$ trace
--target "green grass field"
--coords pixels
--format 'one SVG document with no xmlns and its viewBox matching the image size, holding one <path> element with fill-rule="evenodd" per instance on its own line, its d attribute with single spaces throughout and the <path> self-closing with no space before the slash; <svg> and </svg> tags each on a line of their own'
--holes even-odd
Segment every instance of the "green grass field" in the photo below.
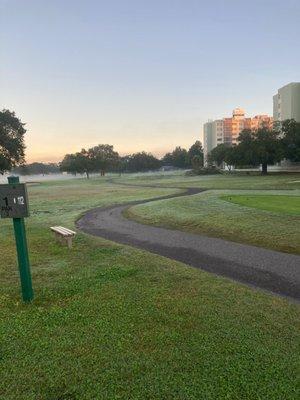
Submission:
<svg viewBox="0 0 300 400">
<path fill-rule="evenodd" d="M 169 187 L 175 186 L 178 187 L 198 187 L 206 189 L 244 189 L 248 190 L 257 189 L 267 190 L 272 189 L 278 189 L 289 190 L 300 189 L 300 173 L 271 173 L 265 176 L 260 175 L 259 173 L 248 175 L 246 173 L 240 174 L 234 173 L 230 174 L 187 176 L 181 171 L 175 171 L 177 172 L 164 174 L 141 174 L 123 175 L 122 178 L 117 178 L 116 181 L 133 183 L 138 184 L 148 184 Z"/>
<path fill-rule="evenodd" d="M 274 213 L 293 215 L 300 215 L 300 196 L 276 195 L 238 195 L 228 195 L 220 197 L 223 199 L 243 206 L 256 208 L 262 210 L 270 211 Z"/>
<path fill-rule="evenodd" d="M 7 400 L 183 399 L 189 400 L 242 399 L 282 399 L 293 400 L 298 397 L 297 370 L 299 364 L 300 322 L 300 307 L 286 300 L 204 272 L 153 254 L 78 233 L 72 251 L 55 243 L 49 228 L 53 223 L 73 228 L 75 219 L 89 208 L 174 193 L 175 189 L 144 188 L 120 186 L 99 179 L 83 180 L 51 182 L 29 187 L 32 216 L 27 221 L 35 297 L 33 304 L 24 306 L 20 300 L 19 285 L 11 221 L 0 220 L 0 399 Z M 227 207 L 241 207 L 223 200 Z"/>
<path fill-rule="evenodd" d="M 300 254 L 300 216 L 282 212 L 267 211 L 256 207 L 237 204 L 223 199 L 247 197 L 255 195 L 255 199 L 263 194 L 267 197 L 275 196 L 278 192 L 285 197 L 287 191 L 272 191 L 272 196 L 266 191 L 247 191 L 247 196 L 238 191 L 210 190 L 193 196 L 152 202 L 132 207 L 126 211 L 126 216 L 140 222 L 160 226 L 221 238 L 242 243 L 250 244 L 281 251 Z M 300 200 L 300 191 L 296 190 L 294 195 L 296 207 Z"/>
<path fill-rule="evenodd" d="M 193 196 L 157 201 L 132 207 L 125 212 L 127 217 L 143 223 L 166 227 L 211 236 L 286 252 L 300 254 L 300 215 L 299 211 L 300 205 L 299 174 L 284 174 L 265 176 L 229 175 L 224 175 L 197 177 L 169 176 L 160 180 L 154 179 L 155 184 L 166 187 L 198 187 L 208 189 L 204 192 Z M 138 177 L 133 178 L 129 181 L 142 184 L 142 179 Z M 185 177 L 188 182 L 183 183 Z"/>
</svg>

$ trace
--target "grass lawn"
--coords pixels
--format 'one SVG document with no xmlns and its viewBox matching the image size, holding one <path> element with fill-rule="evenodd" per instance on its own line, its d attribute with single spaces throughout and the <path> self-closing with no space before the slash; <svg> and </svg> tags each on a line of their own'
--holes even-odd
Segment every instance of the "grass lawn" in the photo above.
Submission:
<svg viewBox="0 0 300 400">
<path fill-rule="evenodd" d="M 245 173 L 241 174 L 236 173 L 212 175 L 186 176 L 184 172 L 180 171 L 176 171 L 175 173 L 159 174 L 137 174 L 123 175 L 122 178 L 117 178 L 116 181 L 133 183 L 138 184 L 148 184 L 169 187 L 175 186 L 178 187 L 198 187 L 206 189 L 248 189 L 246 190 L 259 189 L 265 190 L 274 189 L 282 189 L 287 190 L 300 189 L 300 173 L 270 173 L 264 177 L 258 173 L 249 175 Z"/>
<path fill-rule="evenodd" d="M 256 195 L 258 196 L 250 195 L 228 195 L 226 196 L 221 196 L 221 199 L 237 204 L 248 207 L 251 207 L 276 213 L 280 213 L 294 215 L 300 215 L 300 196 L 291 196 L 283 195 L 279 196 L 275 195 Z"/>
<path fill-rule="evenodd" d="M 78 233 L 71 251 L 55 242 L 48 227 L 55 223 L 73 228 L 75 219 L 88 208 L 167 194 L 175 190 L 117 186 L 99 179 L 59 182 L 50 182 L 29 188 L 32 217 L 27 220 L 35 299 L 32 305 L 24 305 L 20 302 L 19 287 L 11 222 L 0 219 L 0 400 L 14 400 L 177 399 L 213 400 L 220 399 L 284 399 L 298 399 L 297 368 L 299 364 L 300 324 L 300 307 L 286 300 L 204 272 L 153 254 Z M 231 203 L 223 201 L 229 207 L 238 207 Z"/>
<path fill-rule="evenodd" d="M 199 187 L 207 190 L 206 192 L 195 196 L 153 202 L 133 207 L 125 212 L 126 216 L 143 223 L 152 224 L 225 239 L 238 242 L 251 244 L 285 252 L 300 254 L 300 218 L 299 214 L 300 192 L 300 173 L 270 174 L 266 176 L 229 174 L 186 177 L 182 172 L 165 176 L 151 175 L 149 181 L 154 185 L 162 187 Z M 130 177 L 123 176 L 123 182 L 135 183 L 141 185 L 146 184 L 146 176 L 137 175 Z M 238 200 L 229 203 L 229 198 Z M 242 199 L 248 199 L 245 204 Z"/>
<path fill-rule="evenodd" d="M 246 192 L 218 190 L 210 190 L 193 196 L 157 201 L 131 207 L 126 212 L 127 217 L 134 219 L 140 222 L 212 236 L 242 243 L 246 243 L 285 252 L 300 254 L 300 214 L 296 215 L 279 212 L 272 212 L 247 206 L 242 206 L 226 199 L 244 198 L 271 197 L 277 198 L 278 192 L 284 198 L 292 198 L 289 204 L 299 204 L 300 190 L 293 191 L 294 196 L 286 196 L 291 191 L 252 191 Z M 288 204 L 285 209 L 288 211 Z"/>
</svg>

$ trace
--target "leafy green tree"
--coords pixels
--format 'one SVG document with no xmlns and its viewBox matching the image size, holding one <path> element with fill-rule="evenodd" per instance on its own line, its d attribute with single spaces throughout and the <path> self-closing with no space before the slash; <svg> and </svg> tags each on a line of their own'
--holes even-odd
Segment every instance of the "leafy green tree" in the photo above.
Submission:
<svg viewBox="0 0 300 400">
<path fill-rule="evenodd" d="M 116 167 L 119 159 L 119 155 L 114 149 L 112 145 L 105 144 L 101 144 L 91 148 L 87 152 L 87 156 L 91 163 L 91 169 L 95 172 L 100 171 L 101 175 L 105 175 L 107 171 Z"/>
<path fill-rule="evenodd" d="M 199 170 L 203 165 L 203 157 L 199 155 L 194 155 L 191 161 L 192 166 L 193 170 Z"/>
<path fill-rule="evenodd" d="M 60 167 L 61 171 L 65 171 L 76 175 L 77 173 L 81 174 L 85 174 L 88 179 L 90 174 L 93 170 L 91 161 L 88 156 L 86 149 L 82 149 L 81 152 L 78 152 L 74 154 L 67 154 L 64 158 L 60 164 Z"/>
<path fill-rule="evenodd" d="M 274 129 L 270 130 L 265 127 L 257 130 L 258 131 L 245 130 L 241 132 L 238 138 L 238 144 L 236 147 L 236 165 L 249 165 L 253 166 L 262 165 L 262 174 L 267 174 L 267 169 L 268 165 L 273 164 L 282 160 L 284 155 L 280 138 L 280 132 Z"/>
<path fill-rule="evenodd" d="M 267 174 L 267 170 L 268 164 L 271 165 L 282 160 L 284 158 L 284 154 L 280 140 L 280 134 L 275 130 L 269 130 L 265 127 L 254 132 L 254 138 L 255 136 L 254 145 L 255 161 L 262 165 L 262 174 Z"/>
<path fill-rule="evenodd" d="M 203 154 L 203 150 L 201 142 L 198 139 L 190 148 L 188 151 L 188 156 L 189 164 L 193 166 L 193 160 L 196 155 L 197 157 L 197 162 L 201 164 L 199 167 L 203 166 L 203 162 L 204 158 Z"/>
<path fill-rule="evenodd" d="M 233 166 L 237 165 L 239 162 L 239 155 L 236 146 L 230 146 L 226 144 L 220 144 L 214 148 L 209 155 L 209 161 L 210 163 L 214 163 L 219 167 L 224 163 L 225 163 L 229 171 L 231 170 Z"/>
<path fill-rule="evenodd" d="M 83 149 L 81 151 L 74 154 L 67 154 L 62 161 L 60 165 L 60 170 L 76 174 L 77 173 L 85 173 L 88 179 L 91 172 L 101 172 L 101 175 L 105 175 L 105 172 L 114 168 L 116 168 L 119 160 L 119 154 L 113 150 L 113 146 L 109 145 L 98 145 L 87 150 Z"/>
<path fill-rule="evenodd" d="M 121 157 L 120 156 L 115 169 L 121 174 L 122 172 L 129 171 L 128 164 L 129 166 L 130 155 L 126 155 L 126 156 Z"/>
<path fill-rule="evenodd" d="M 75 162 L 76 157 L 75 154 L 66 154 L 63 159 L 60 163 L 60 169 L 61 171 L 71 173 L 76 175 L 77 171 L 76 164 L 76 160 Z"/>
<path fill-rule="evenodd" d="M 226 156 L 230 147 L 226 144 L 220 144 L 213 148 L 209 154 L 208 159 L 209 157 L 209 163 L 216 163 L 219 168 L 221 166 L 224 161 L 225 163 Z"/>
<path fill-rule="evenodd" d="M 46 163 L 34 162 L 34 163 L 22 165 L 13 169 L 13 173 L 15 173 L 23 175 L 44 174 L 59 173 L 60 170 L 58 165 L 54 163 Z"/>
<path fill-rule="evenodd" d="M 238 138 L 238 144 L 235 148 L 235 153 L 231 154 L 235 162 L 234 161 L 233 165 L 238 166 L 253 166 L 251 167 L 258 166 L 260 164 L 256 149 L 255 142 L 256 141 L 255 132 L 250 129 L 244 129 L 240 134 Z M 229 153 L 226 155 L 230 157 Z"/>
<path fill-rule="evenodd" d="M 238 151 L 236 146 L 232 146 L 234 147 L 228 147 L 226 152 L 225 154 L 224 161 L 227 166 L 228 170 L 231 171 L 232 167 L 239 164 L 239 156 Z"/>
<path fill-rule="evenodd" d="M 166 153 L 162 159 L 162 163 L 165 165 L 173 165 L 173 157 L 171 152 L 167 152 L 169 153 Z"/>
<path fill-rule="evenodd" d="M 152 155 L 152 154 L 144 152 L 139 152 L 128 156 L 127 169 L 130 171 L 135 172 L 155 170 L 159 168 L 161 165 L 161 161 Z"/>
<path fill-rule="evenodd" d="M 90 176 L 90 173 L 94 172 L 94 167 L 93 163 L 90 158 L 88 151 L 82 148 L 81 152 L 79 152 L 75 153 L 75 164 L 76 172 L 83 174 L 85 172 L 86 176 L 88 180 Z"/>
<path fill-rule="evenodd" d="M 163 158 L 162 160 L 163 164 L 167 165 L 171 165 L 178 168 L 188 168 L 190 164 L 189 161 L 188 154 L 187 150 L 182 148 L 178 145 L 171 153 L 167 153 Z"/>
<path fill-rule="evenodd" d="M 26 130 L 24 127 L 25 124 L 21 122 L 19 118 L 16 117 L 14 112 L 5 109 L 0 112 L 0 173 L 3 174 L 7 171 L 10 171 L 14 166 L 21 165 L 25 162 L 25 150 L 24 137 Z"/>
<path fill-rule="evenodd" d="M 187 168 L 189 165 L 188 155 L 187 151 L 179 146 L 175 148 L 176 149 L 172 152 L 173 164 L 174 166 L 180 168 Z"/>
<path fill-rule="evenodd" d="M 291 161 L 296 162 L 300 162 L 300 122 L 296 122 L 296 121 L 292 119 L 290 120 L 286 120 L 281 123 L 280 129 L 283 135 L 281 141 L 284 154 L 285 158 Z"/>
</svg>

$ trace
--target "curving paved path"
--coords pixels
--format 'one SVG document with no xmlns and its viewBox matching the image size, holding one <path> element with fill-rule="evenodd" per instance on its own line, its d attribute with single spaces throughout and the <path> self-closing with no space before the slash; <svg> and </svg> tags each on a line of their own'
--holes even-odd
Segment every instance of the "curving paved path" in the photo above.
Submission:
<svg viewBox="0 0 300 400">
<path fill-rule="evenodd" d="M 186 264 L 254 286 L 281 295 L 289 297 L 295 300 L 300 300 L 300 256 L 278 252 L 248 245 L 231 242 L 226 240 L 141 224 L 127 219 L 121 213 L 130 206 L 156 200 L 197 194 L 203 190 L 196 188 L 189 188 L 185 192 L 151 199 L 143 201 L 135 201 L 120 205 L 98 208 L 88 211 L 76 224 L 78 228 L 87 233 L 105 238 L 116 242 L 141 248 L 182 262 Z"/>
</svg>

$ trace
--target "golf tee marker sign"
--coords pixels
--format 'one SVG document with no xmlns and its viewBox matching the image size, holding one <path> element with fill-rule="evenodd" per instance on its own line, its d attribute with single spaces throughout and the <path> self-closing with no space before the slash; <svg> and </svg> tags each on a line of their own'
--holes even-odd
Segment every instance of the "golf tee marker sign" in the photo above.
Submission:
<svg viewBox="0 0 300 400">
<path fill-rule="evenodd" d="M 21 183 L 15 184 L 6 184 L 0 185 L 0 212 L 1 218 L 20 218 L 29 217 L 29 213 L 28 198 L 27 192 L 26 185 Z"/>
<path fill-rule="evenodd" d="M 0 184 L 0 218 L 11 218 L 13 222 L 17 253 L 23 302 L 28 302 L 32 301 L 34 296 L 32 286 L 28 248 L 26 236 L 25 222 L 24 218 L 29 216 L 29 208 L 27 190 L 25 184 L 19 183 L 19 177 L 11 176 L 13 177 L 8 177 L 9 184 Z"/>
</svg>

